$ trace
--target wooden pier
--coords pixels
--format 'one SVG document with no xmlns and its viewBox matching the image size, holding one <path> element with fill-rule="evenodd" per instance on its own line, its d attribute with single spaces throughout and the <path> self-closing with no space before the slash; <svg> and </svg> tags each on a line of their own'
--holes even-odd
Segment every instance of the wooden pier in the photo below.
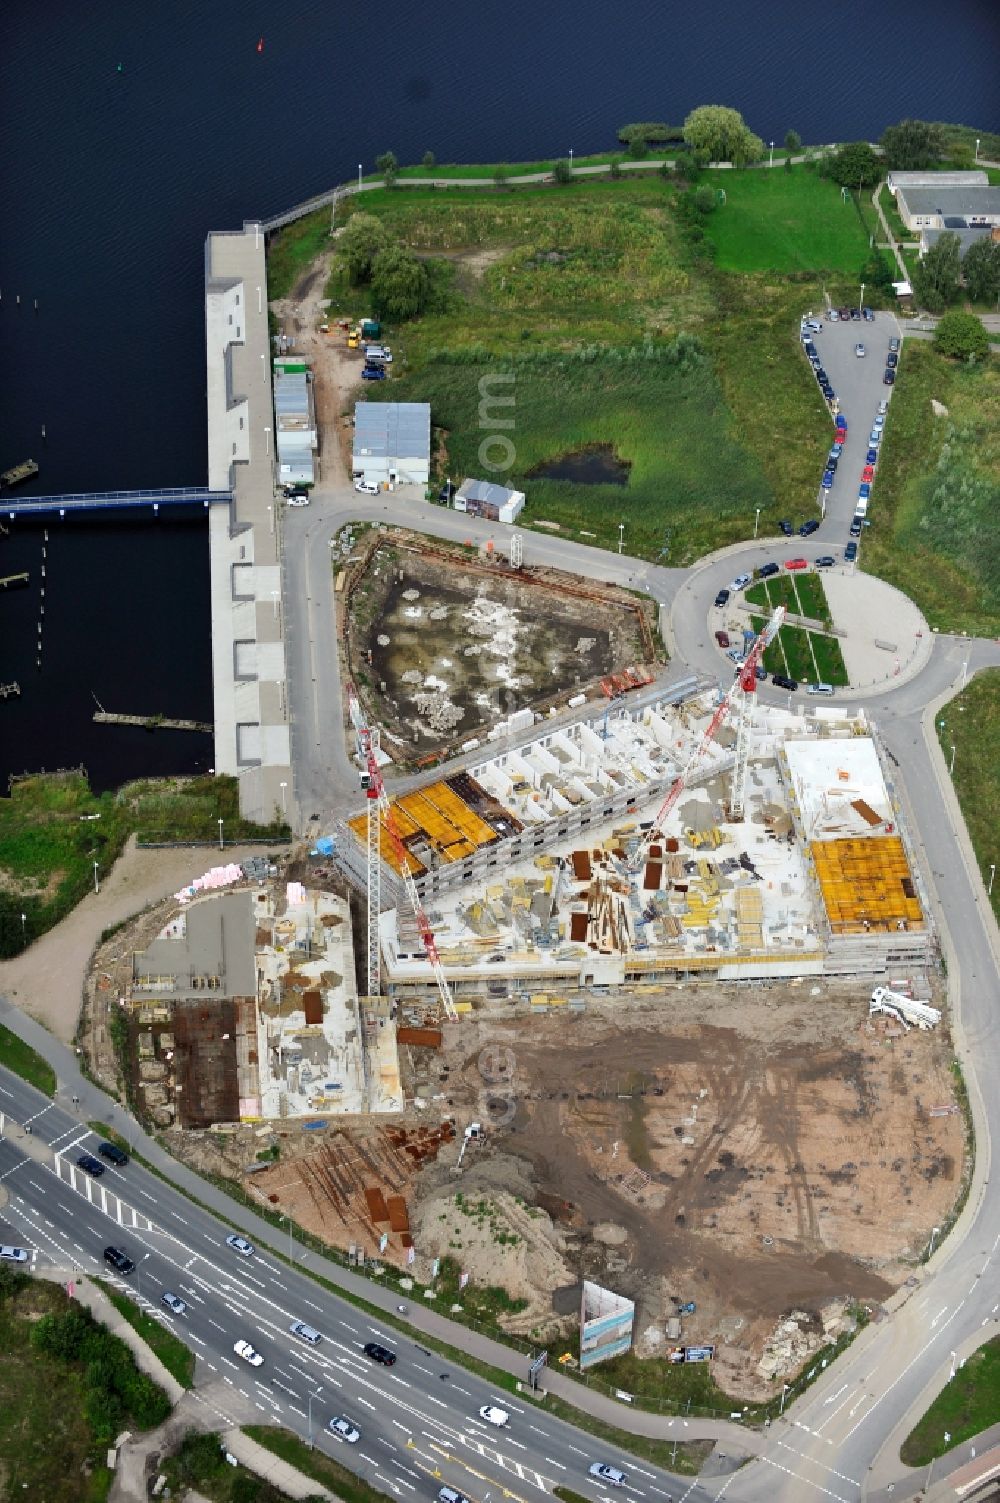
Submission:
<svg viewBox="0 0 1000 1503">
<path fill-rule="evenodd" d="M 14 574 L 8 576 L 0 577 L 0 587 L 7 588 L 12 585 L 27 585 L 29 582 L 29 574 L 27 570 L 23 572 Z"/>
<path fill-rule="evenodd" d="M 210 734 L 214 731 L 214 725 L 189 719 L 174 719 L 159 715 L 146 716 L 114 713 L 97 709 L 93 717 L 95 723 L 135 726 L 150 730 L 163 729 L 189 731 Z"/>
</svg>

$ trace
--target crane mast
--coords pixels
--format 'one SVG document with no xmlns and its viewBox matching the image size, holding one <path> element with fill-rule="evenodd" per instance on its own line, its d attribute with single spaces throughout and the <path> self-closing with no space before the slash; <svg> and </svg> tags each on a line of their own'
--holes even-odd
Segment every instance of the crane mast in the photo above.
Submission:
<svg viewBox="0 0 1000 1503">
<path fill-rule="evenodd" d="M 367 836 L 367 885 L 368 907 L 367 945 L 369 995 L 377 995 L 380 989 L 380 953 L 378 927 L 380 907 L 380 834 L 383 826 L 389 837 L 428 960 L 432 970 L 446 1017 L 454 1022 L 458 1015 L 437 949 L 432 929 L 420 899 L 411 869 L 409 855 L 396 825 L 377 757 L 377 731 L 368 725 L 353 684 L 348 693 L 351 719 L 355 729 L 358 753 L 363 765 L 362 779 L 368 781 L 365 790 L 368 803 Z"/>
<path fill-rule="evenodd" d="M 784 621 L 785 608 L 779 605 L 753 644 L 736 680 L 717 706 L 708 725 L 668 792 L 649 830 L 644 837 L 630 863 L 633 870 L 638 869 L 644 861 L 650 844 L 661 837 L 662 825 L 684 791 L 694 770 L 707 754 L 717 735 L 719 729 L 738 701 L 741 712 L 741 722 L 738 730 L 733 792 L 734 805 L 738 795 L 740 813 L 734 817 L 742 819 L 749 745 L 749 719 L 756 687 L 756 670 L 763 654 Z"/>
</svg>

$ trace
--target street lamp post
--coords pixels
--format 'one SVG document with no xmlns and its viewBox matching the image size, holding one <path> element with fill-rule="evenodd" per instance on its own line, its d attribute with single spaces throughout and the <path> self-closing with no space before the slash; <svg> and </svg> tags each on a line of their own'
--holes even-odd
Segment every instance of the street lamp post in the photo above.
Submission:
<svg viewBox="0 0 1000 1503">
<path fill-rule="evenodd" d="M 281 781 L 280 785 L 282 797 L 282 811 L 284 815 L 287 811 L 286 796 L 287 785 L 288 786 L 286 781 Z"/>
<path fill-rule="evenodd" d="M 270 451 L 270 446 L 269 442 L 270 430 L 269 425 L 264 427 L 266 446 L 266 457 L 269 457 Z"/>
<path fill-rule="evenodd" d="M 933 1254 L 933 1253 L 936 1240 L 940 1232 L 940 1227 L 935 1225 L 932 1229 L 932 1233 L 928 1253 L 928 1262 Z"/>
<path fill-rule="evenodd" d="M 864 303 L 864 299 L 865 283 L 866 282 L 862 281 L 860 287 L 860 300 L 862 307 Z"/>
<path fill-rule="evenodd" d="M 223 827 L 224 822 L 221 816 L 217 821 L 219 833 L 219 849 L 221 850 L 224 848 Z"/>
<path fill-rule="evenodd" d="M 783 1412 L 784 1404 L 789 1385 L 783 1383 L 782 1388 L 779 1411 L 779 1417 Z"/>
<path fill-rule="evenodd" d="M 573 159 L 574 155 L 573 148 L 569 148 L 569 162 L 571 173 L 573 169 Z"/>
<path fill-rule="evenodd" d="M 322 1388 L 318 1388 L 315 1392 L 310 1392 L 308 1396 L 309 1405 L 308 1418 L 308 1437 L 307 1444 L 310 1449 L 314 1447 L 313 1437 L 312 1414 L 312 1407 L 313 1399 L 320 1396 L 322 1392 Z"/>
<path fill-rule="evenodd" d="M 360 162 L 358 165 L 358 190 L 361 191 L 362 185 L 362 165 Z"/>
<path fill-rule="evenodd" d="M 953 776 L 955 762 L 956 750 L 956 746 L 952 744 L 949 770 L 949 774 Z"/>
<path fill-rule="evenodd" d="M 137 1288 L 138 1303 L 141 1305 L 141 1269 L 142 1265 L 152 1254 L 148 1253 L 139 1259 L 136 1266 Z"/>
<path fill-rule="evenodd" d="M 951 1364 L 949 1377 L 949 1381 L 955 1378 L 956 1371 L 956 1364 L 957 1358 L 955 1350 L 950 1352 Z"/>
<path fill-rule="evenodd" d="M 988 896 L 992 895 L 993 886 L 995 874 L 996 865 L 991 863 L 990 868 L 990 876 L 988 886 Z"/>
<path fill-rule="evenodd" d="M 975 156 L 975 160 L 978 161 L 978 154 L 980 146 L 980 139 L 982 138 L 977 138 L 976 141 Z"/>
<path fill-rule="evenodd" d="M 774 142 L 772 141 L 768 144 L 770 144 L 770 154 L 769 167 L 773 167 L 773 160 Z"/>
<path fill-rule="evenodd" d="M 624 524 L 623 522 L 619 524 L 619 539 L 618 552 L 621 556 L 623 549 L 623 544 Z"/>
<path fill-rule="evenodd" d="M 93 862 L 94 884 L 95 893 L 99 893 L 98 862 L 95 858 Z"/>
<path fill-rule="evenodd" d="M 754 539 L 758 537 L 759 519 L 762 507 L 756 507 L 755 510 Z"/>
</svg>

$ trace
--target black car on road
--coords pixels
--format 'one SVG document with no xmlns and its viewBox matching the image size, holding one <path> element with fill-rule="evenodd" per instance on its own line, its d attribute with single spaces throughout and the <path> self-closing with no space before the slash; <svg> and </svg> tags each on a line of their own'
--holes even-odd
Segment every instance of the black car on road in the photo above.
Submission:
<svg viewBox="0 0 1000 1503">
<path fill-rule="evenodd" d="M 397 1360 L 396 1354 L 386 1347 L 378 1343 L 371 1342 L 365 1344 L 363 1349 L 366 1356 L 376 1362 L 386 1366 L 393 1366 Z"/>
<path fill-rule="evenodd" d="M 112 1245 L 105 1248 L 103 1256 L 105 1261 L 118 1272 L 124 1274 L 131 1274 L 135 1269 L 135 1262 L 120 1249 Z"/>
</svg>

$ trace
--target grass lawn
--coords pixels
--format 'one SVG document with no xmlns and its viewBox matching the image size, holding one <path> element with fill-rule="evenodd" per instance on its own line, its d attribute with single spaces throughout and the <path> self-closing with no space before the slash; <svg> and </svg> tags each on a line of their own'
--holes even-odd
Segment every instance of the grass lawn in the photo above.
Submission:
<svg viewBox="0 0 1000 1503">
<path fill-rule="evenodd" d="M 54 1095 L 56 1084 L 55 1072 L 39 1054 L 5 1026 L 0 1025 L 0 1064 L 20 1076 L 48 1096 Z"/>
<path fill-rule="evenodd" d="M 1000 1338 L 995 1337 L 970 1356 L 936 1398 L 901 1446 L 900 1457 L 904 1464 L 913 1467 L 929 1465 L 931 1461 L 997 1422 L 1000 1411 Z M 945 1443 L 945 1433 L 951 1438 Z"/>
<path fill-rule="evenodd" d="M 853 275 L 859 271 L 868 253 L 868 239 L 852 203 L 843 201 L 837 185 L 800 165 L 787 171 L 706 172 L 700 181 L 725 192 L 726 201 L 705 219 L 705 233 L 715 249 L 718 268 L 735 272 L 839 272 Z"/>
<path fill-rule="evenodd" d="M 799 604 L 798 613 L 811 620 L 819 621 L 828 627 L 833 623 L 822 580 L 819 574 L 810 572 L 802 572 L 796 576 L 794 582 Z"/>
<path fill-rule="evenodd" d="M 130 1298 L 109 1286 L 104 1286 L 104 1292 L 110 1301 L 160 1359 L 174 1378 L 185 1387 L 192 1387 L 195 1364 L 195 1355 L 185 1344 L 157 1319 L 146 1313 Z"/>
<path fill-rule="evenodd" d="M 953 780 L 981 871 L 988 885 L 990 863 L 1000 862 L 1000 841 L 996 838 L 1000 825 L 1000 762 L 995 751 L 1000 723 L 1000 670 L 993 669 L 977 675 L 960 695 L 951 701 L 938 715 L 938 737 L 946 758 L 950 764 L 952 745 L 956 747 Z M 995 915 L 1000 921 L 1000 877 L 995 877 L 991 899 Z"/>
<path fill-rule="evenodd" d="M 263 1425 L 248 1425 L 243 1427 L 246 1434 L 273 1453 L 322 1485 L 327 1487 L 344 1503 L 384 1503 L 387 1495 L 369 1484 L 335 1460 L 318 1450 L 309 1448 L 301 1439 L 284 1429 Z M 317 1428 L 323 1426 L 330 1416 L 324 1413 L 316 1417 Z M 352 1413 L 349 1398 L 344 1406 L 347 1413 Z M 364 1421 L 356 1421 L 361 1429 Z"/>
<path fill-rule="evenodd" d="M 326 207 L 292 223 L 270 239 L 267 252 L 267 296 L 269 301 L 286 297 L 300 276 L 319 253 L 330 248 L 330 208 Z"/>
<path fill-rule="evenodd" d="M 818 681 L 828 683 L 835 687 L 847 686 L 849 681 L 839 641 L 834 637 L 811 633 L 810 639 L 818 674 Z"/>
<path fill-rule="evenodd" d="M 4 1351 L 0 1372 L 0 1466 L 3 1480 L 2 1495 L 7 1498 L 23 1497 L 51 1503 L 103 1503 L 114 1476 L 104 1465 L 88 1466 L 92 1448 L 91 1435 L 84 1408 L 84 1387 L 80 1372 L 34 1349 L 29 1342 L 32 1325 L 40 1315 L 64 1309 L 67 1298 L 60 1287 L 31 1280 L 16 1293 L 0 1299 L 0 1350 Z"/>
<path fill-rule="evenodd" d="M 277 811 L 274 825 L 262 828 L 240 818 L 236 778 L 203 777 L 137 782 L 96 797 L 84 778 L 74 775 L 35 776 L 15 783 L 9 798 L 0 798 L 0 958 L 12 956 L 60 920 L 93 887 L 95 859 L 103 877 L 134 831 L 142 841 L 175 840 L 218 845 L 218 819 L 223 817 L 225 838 L 232 842 L 248 838 L 280 838 L 288 833 Z"/>
<path fill-rule="evenodd" d="M 191 1430 L 185 1435 L 176 1450 L 161 1462 L 173 1497 L 197 1496 L 208 1499 L 212 1503 L 286 1503 L 288 1495 L 242 1466 L 233 1467 L 225 1459 L 221 1437 L 218 1433 Z M 372 1503 L 383 1495 L 371 1490 Z"/>
<path fill-rule="evenodd" d="M 865 568 L 900 588 L 915 601 L 934 628 L 992 636 L 1000 634 L 1000 366 L 994 358 L 982 366 L 967 367 L 944 358 L 927 342 L 907 339 L 891 402 L 879 464 L 878 504 L 865 543 Z M 932 398 L 948 407 L 948 417 L 933 415 Z"/>
</svg>

